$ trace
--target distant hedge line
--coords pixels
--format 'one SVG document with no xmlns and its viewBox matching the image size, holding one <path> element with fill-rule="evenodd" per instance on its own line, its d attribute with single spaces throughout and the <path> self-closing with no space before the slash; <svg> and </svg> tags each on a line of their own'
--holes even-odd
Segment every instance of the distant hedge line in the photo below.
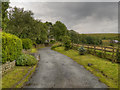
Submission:
<svg viewBox="0 0 120 90">
<path fill-rule="evenodd" d="M 2 32 L 2 63 L 4 63 L 8 61 L 11 61 L 16 60 L 21 53 L 22 51 L 22 43 L 21 39 L 14 35 L 8 33 Z"/>
</svg>

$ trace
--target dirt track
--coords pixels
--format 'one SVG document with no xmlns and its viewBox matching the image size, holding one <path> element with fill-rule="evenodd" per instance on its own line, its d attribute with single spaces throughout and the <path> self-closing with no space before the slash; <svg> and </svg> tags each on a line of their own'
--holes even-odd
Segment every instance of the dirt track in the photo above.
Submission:
<svg viewBox="0 0 120 90">
<path fill-rule="evenodd" d="M 35 72 L 29 82 L 27 82 L 26 86 L 23 87 L 26 88 L 57 88 L 106 88 L 108 87 L 104 84 L 98 81 L 98 78 L 96 77 L 88 71 L 82 66 L 78 64 L 74 61 L 68 57 L 59 53 L 55 51 L 50 50 L 50 48 L 48 47 L 46 48 L 44 48 L 39 51 L 40 55 L 40 60 L 38 64 L 38 66 Z"/>
</svg>

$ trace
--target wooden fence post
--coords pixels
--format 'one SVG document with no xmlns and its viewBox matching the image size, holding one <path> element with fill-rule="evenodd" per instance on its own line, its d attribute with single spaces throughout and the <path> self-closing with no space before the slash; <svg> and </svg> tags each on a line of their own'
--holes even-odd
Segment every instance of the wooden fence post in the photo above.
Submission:
<svg viewBox="0 0 120 90">
<path fill-rule="evenodd" d="M 113 45 L 112 57 L 112 62 L 114 62 L 114 47 Z"/>
<path fill-rule="evenodd" d="M 106 58 L 106 47 L 104 47 L 104 58 Z"/>
<path fill-rule="evenodd" d="M 104 47 L 102 46 L 101 45 L 102 49 L 102 56 L 100 57 L 104 58 Z"/>
<path fill-rule="evenodd" d="M 94 44 L 94 55 L 96 55 L 96 46 Z"/>
<path fill-rule="evenodd" d="M 89 44 L 88 46 L 88 54 L 89 52 Z"/>
</svg>

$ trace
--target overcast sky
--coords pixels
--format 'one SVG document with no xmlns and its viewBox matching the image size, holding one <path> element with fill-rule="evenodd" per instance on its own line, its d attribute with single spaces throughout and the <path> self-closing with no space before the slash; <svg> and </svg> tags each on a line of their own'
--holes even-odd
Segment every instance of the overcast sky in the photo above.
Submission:
<svg viewBox="0 0 120 90">
<path fill-rule="evenodd" d="M 11 1 L 10 6 L 12 7 L 16 6 L 21 8 L 25 8 L 25 10 L 30 10 L 34 13 L 34 17 L 37 19 L 39 19 L 44 22 L 49 21 L 53 23 L 55 23 L 58 19 L 58 21 L 62 21 L 67 27 L 69 30 L 72 29 L 80 33 L 117 33 L 118 31 L 118 4 L 117 2 L 119 0 L 104 0 L 106 2 L 101 2 L 102 0 L 98 0 L 99 2 L 93 2 L 96 0 L 91 0 L 91 2 L 87 0 L 86 1 L 86 2 L 82 2 L 84 0 L 82 0 L 79 2 L 77 2 L 78 0 L 75 0 L 76 2 L 66 2 L 68 1 L 64 2 L 54 2 L 54 0 L 51 0 L 51 2 L 43 2 L 48 0 L 41 0 L 41 2 L 38 2 L 38 0 L 35 3 L 35 0 L 34 1 L 34 3 L 32 0 L 28 2 L 29 1 L 24 2 L 21 0 L 18 2 L 14 2 L 14 0 L 9 0 Z M 65 1 L 66 0 L 59 0 L 61 1 Z M 116 2 L 114 2 L 112 1 L 116 1 Z M 110 1 L 111 1 L 111 2 L 107 2 Z"/>
</svg>

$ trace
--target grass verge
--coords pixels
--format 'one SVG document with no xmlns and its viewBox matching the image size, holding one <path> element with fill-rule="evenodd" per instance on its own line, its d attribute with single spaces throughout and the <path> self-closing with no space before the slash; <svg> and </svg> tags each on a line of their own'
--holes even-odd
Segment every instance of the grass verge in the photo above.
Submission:
<svg viewBox="0 0 120 90">
<path fill-rule="evenodd" d="M 88 54 L 84 55 L 80 55 L 79 56 L 78 51 L 74 50 L 70 50 L 66 51 L 65 52 L 64 47 L 58 47 L 54 49 L 54 50 L 59 52 L 69 57 L 75 61 L 79 64 L 83 65 L 87 70 L 91 71 L 94 75 L 98 77 L 100 81 L 104 83 L 111 88 L 118 88 L 118 65 L 117 63 L 113 63 L 107 60 L 108 59 L 104 59 Z M 93 64 L 90 66 L 88 66 L 88 63 Z"/>
<path fill-rule="evenodd" d="M 27 82 L 32 73 L 34 72 L 37 65 L 33 66 L 15 66 L 12 71 L 9 72 L 5 74 L 2 78 L 2 88 L 18 88 L 22 87 L 25 82 Z M 32 69 L 31 71 L 29 70 Z"/>
</svg>

